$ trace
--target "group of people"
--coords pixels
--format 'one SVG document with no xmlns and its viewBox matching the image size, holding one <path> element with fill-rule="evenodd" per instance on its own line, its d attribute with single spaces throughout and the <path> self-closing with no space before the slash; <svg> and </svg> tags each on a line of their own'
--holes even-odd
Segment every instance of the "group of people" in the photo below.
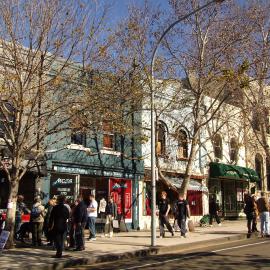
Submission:
<svg viewBox="0 0 270 270">
<path fill-rule="evenodd" d="M 269 209 L 270 211 L 269 203 L 266 197 L 264 192 L 261 192 L 261 196 L 258 200 L 255 195 L 252 196 L 248 194 L 245 199 L 245 203 L 244 212 L 246 214 L 247 224 L 248 233 L 250 234 L 253 232 L 258 232 L 257 227 L 257 220 L 260 219 L 260 221 L 261 229 L 260 227 L 262 237 L 270 237 L 269 228 Z"/>
<path fill-rule="evenodd" d="M 28 231 L 32 233 L 32 246 L 42 246 L 42 236 L 43 232 L 48 242 L 47 245 L 52 245 L 56 249 L 56 253 L 55 257 L 60 258 L 66 243 L 67 243 L 69 249 L 73 249 L 75 251 L 81 251 L 85 249 L 85 238 L 84 231 L 86 226 L 88 225 L 89 231 L 89 241 L 96 241 L 96 219 L 98 215 L 98 204 L 93 194 L 86 198 L 78 197 L 77 199 L 73 204 L 69 204 L 66 200 L 64 196 L 60 195 L 56 198 L 50 199 L 47 205 L 43 206 L 39 197 L 35 198 L 33 206 L 31 210 L 27 209 L 23 201 L 23 196 L 19 195 L 17 200 L 17 204 L 15 226 L 15 235 L 17 239 L 23 240 L 25 232 Z M 106 204 L 104 211 L 106 221 L 104 227 L 104 236 L 113 237 L 113 220 L 117 218 L 117 207 L 112 196 L 111 196 Z M 22 224 L 21 217 L 22 213 L 30 213 L 30 222 Z"/>
<path fill-rule="evenodd" d="M 179 227 L 180 231 L 180 236 L 185 238 L 186 236 L 187 230 L 187 226 L 186 224 L 187 218 L 190 218 L 190 210 L 188 202 L 182 195 L 179 195 L 177 201 L 176 201 L 172 210 L 176 221 Z M 174 230 L 169 221 L 169 220 L 168 216 L 171 209 L 171 207 L 167 198 L 167 193 L 164 191 L 161 192 L 161 197 L 158 203 L 159 226 L 160 230 L 160 238 L 164 238 L 165 237 L 165 233 L 164 226 L 165 225 L 173 237 L 174 235 Z"/>
</svg>

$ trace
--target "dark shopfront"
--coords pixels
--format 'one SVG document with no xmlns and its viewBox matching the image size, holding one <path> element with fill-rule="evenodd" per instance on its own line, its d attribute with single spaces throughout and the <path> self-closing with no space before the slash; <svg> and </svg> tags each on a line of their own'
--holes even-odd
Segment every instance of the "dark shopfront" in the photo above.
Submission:
<svg viewBox="0 0 270 270">
<path fill-rule="evenodd" d="M 137 190 L 136 185 L 137 181 L 134 181 L 130 175 L 126 175 L 126 177 L 122 177 L 122 173 L 109 172 L 103 173 L 109 176 L 101 176 L 95 171 L 96 175 L 86 174 L 82 174 L 82 170 L 78 168 L 77 172 L 81 174 L 76 174 L 76 169 L 72 167 L 73 173 L 51 172 L 50 177 L 50 197 L 61 194 L 66 196 L 72 203 L 78 196 L 88 197 L 90 194 L 94 194 L 99 205 L 99 207 L 104 200 L 108 201 L 108 196 L 112 194 L 118 207 L 118 214 L 120 219 L 123 218 L 126 223 L 131 223 L 137 220 L 136 216 L 137 214 L 136 201 L 132 198 L 135 198 Z M 101 209 L 99 209 L 99 214 L 97 222 L 101 221 Z M 57 170 L 65 170 L 62 168 L 58 167 Z"/>
<path fill-rule="evenodd" d="M 237 218 L 243 210 L 244 206 L 244 197 L 245 193 L 249 192 L 251 187 L 255 183 L 259 181 L 259 178 L 257 174 L 254 170 L 248 168 L 232 165 L 211 162 L 210 164 L 209 179 L 208 181 L 209 197 L 214 197 L 219 205 L 221 211 L 224 218 Z"/>
</svg>

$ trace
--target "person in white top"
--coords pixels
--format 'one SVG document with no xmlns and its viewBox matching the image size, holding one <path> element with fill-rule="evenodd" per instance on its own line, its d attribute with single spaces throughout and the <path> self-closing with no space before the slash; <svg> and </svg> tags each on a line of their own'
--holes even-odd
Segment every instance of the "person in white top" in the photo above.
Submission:
<svg viewBox="0 0 270 270">
<path fill-rule="evenodd" d="M 98 204 L 96 200 L 95 201 L 95 196 L 91 194 L 89 197 L 90 199 L 90 203 L 87 209 L 88 215 L 88 223 L 90 235 L 89 236 L 89 240 L 91 241 L 95 241 L 96 239 L 96 234 L 95 225 L 97 216 Z"/>
</svg>

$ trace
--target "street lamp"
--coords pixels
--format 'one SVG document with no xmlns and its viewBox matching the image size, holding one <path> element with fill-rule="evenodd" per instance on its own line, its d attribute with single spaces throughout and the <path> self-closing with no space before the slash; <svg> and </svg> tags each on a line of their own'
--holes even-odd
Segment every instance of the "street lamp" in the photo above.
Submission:
<svg viewBox="0 0 270 270">
<path fill-rule="evenodd" d="M 154 92 L 153 81 L 154 67 L 156 56 L 157 51 L 160 44 L 167 33 L 177 24 L 207 7 L 211 5 L 211 4 L 224 2 L 226 0 L 213 0 L 200 7 L 188 14 L 183 16 L 170 25 L 162 34 L 158 40 L 154 48 L 152 55 L 151 62 L 150 81 L 151 103 L 151 172 L 152 192 L 151 215 L 151 246 L 156 246 L 156 159 L 156 155 L 155 150 L 156 152 L 155 133 L 155 126 L 154 103 Z"/>
</svg>

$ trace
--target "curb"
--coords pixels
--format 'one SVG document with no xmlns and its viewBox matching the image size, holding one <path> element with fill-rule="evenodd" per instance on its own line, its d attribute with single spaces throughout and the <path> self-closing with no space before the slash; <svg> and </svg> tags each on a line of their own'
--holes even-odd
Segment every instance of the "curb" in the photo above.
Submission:
<svg viewBox="0 0 270 270">
<path fill-rule="evenodd" d="M 257 236 L 255 235 L 248 236 L 247 234 L 240 234 L 204 241 L 166 246 L 151 247 L 139 250 L 133 252 L 129 252 L 117 254 L 109 254 L 93 257 L 88 257 L 65 259 L 62 261 L 47 264 L 31 265 L 27 265 L 27 270 L 58 270 L 66 268 L 69 268 L 97 263 L 103 263 L 110 262 L 118 260 L 122 260 L 143 257 L 151 255 L 163 254 L 165 253 L 179 251 L 179 250 L 184 251 L 192 250 L 211 246 L 219 245 L 227 242 L 232 241 L 242 240 L 250 238 L 254 238 Z M 10 268 L 6 270 L 11 270 Z"/>
</svg>

